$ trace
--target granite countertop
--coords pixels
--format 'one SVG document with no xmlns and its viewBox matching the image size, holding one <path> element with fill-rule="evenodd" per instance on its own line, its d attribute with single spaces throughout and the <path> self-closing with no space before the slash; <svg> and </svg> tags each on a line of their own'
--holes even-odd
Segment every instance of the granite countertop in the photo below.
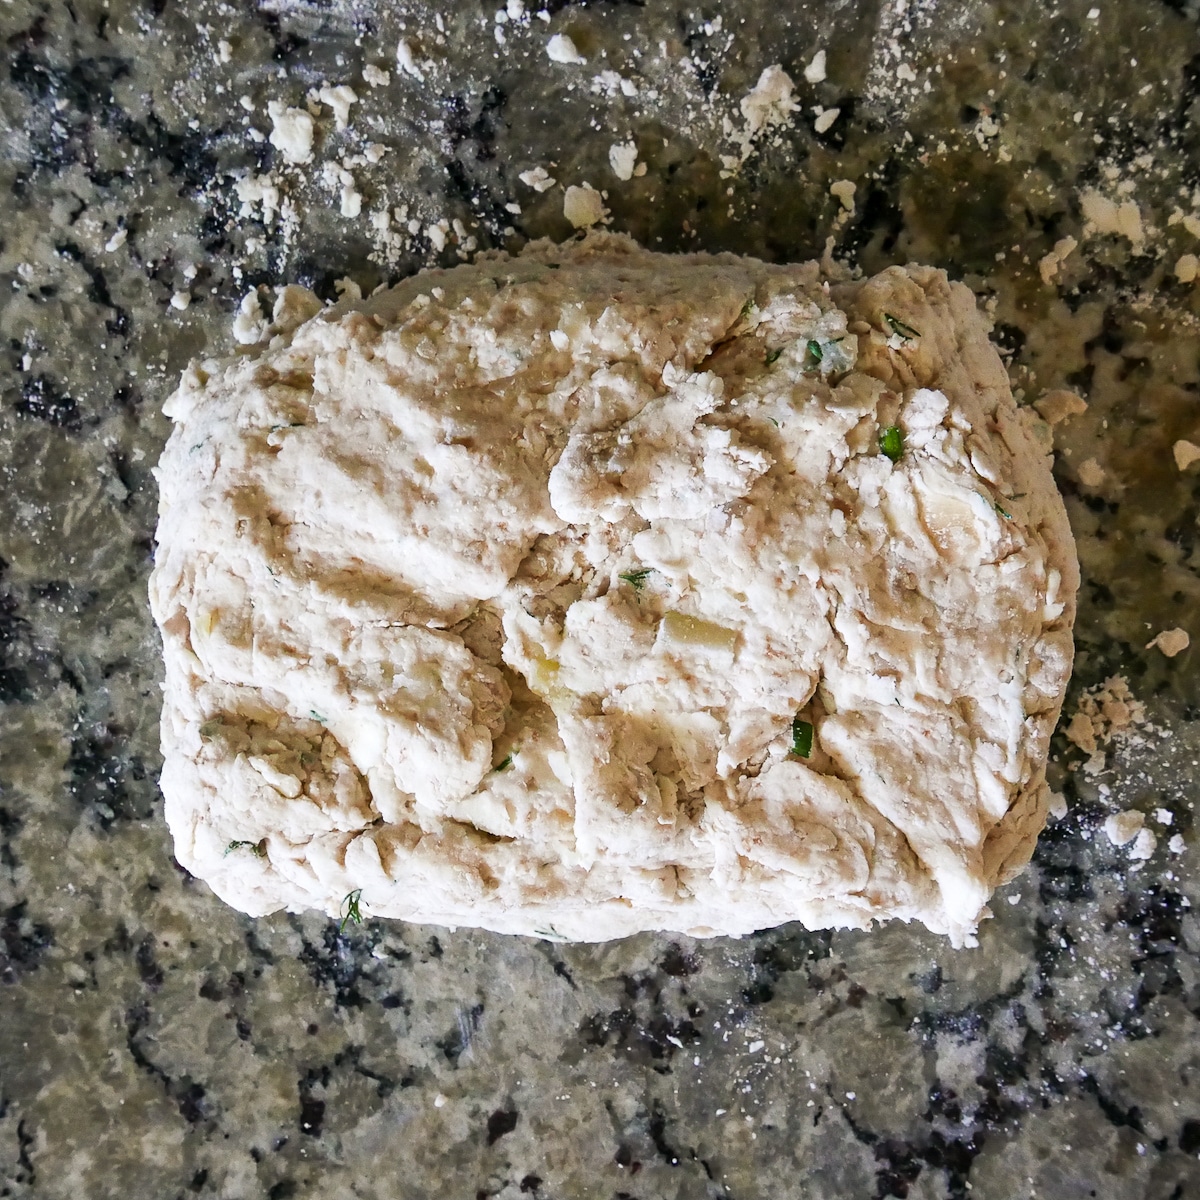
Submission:
<svg viewBox="0 0 1200 1200">
<path fill-rule="evenodd" d="M 1148 641 L 1175 626 L 1200 639 L 1199 466 L 1177 467 L 1174 443 L 1200 440 L 1197 253 L 1200 242 L 1200 34 L 1196 0 L 798 0 L 689 4 L 551 1 L 546 9 L 358 0 L 8 0 L 1 6 L 0 459 L 0 1197 L 406 1197 L 922 1197 L 1172 1198 L 1200 1196 L 1200 881 L 1194 808 L 1200 751 L 1200 674 L 1195 646 L 1170 659 Z M 244 919 L 175 865 L 156 787 L 160 661 L 145 597 L 157 500 L 151 469 L 169 431 L 159 407 L 189 357 L 232 350 L 232 314 L 255 286 L 302 281 L 326 297 L 537 236 L 568 237 L 564 187 L 599 188 L 609 223 L 657 249 L 728 249 L 786 261 L 831 253 L 868 271 L 912 259 L 946 267 L 987 305 L 1024 404 L 1068 388 L 1089 408 L 1046 428 L 1083 560 L 1076 674 L 1066 709 L 1091 755 L 1056 734 L 1051 780 L 1066 800 L 1026 872 L 999 894 L 977 950 L 959 951 L 914 927 L 831 934 L 787 926 L 738 941 L 649 936 L 584 947 L 371 921 L 344 929 L 316 916 Z M 270 140 L 269 101 L 303 107 L 315 88 L 313 162 L 290 165 Z M 795 109 L 757 131 L 739 103 L 773 63 L 793 80 Z M 1133 810 L 1153 837 L 1115 846 L 1105 818 Z M 1118 675 L 1134 701 L 1094 705 L 1085 696 Z M 582 63 L 550 59 L 550 35 L 568 34 Z"/>
</svg>

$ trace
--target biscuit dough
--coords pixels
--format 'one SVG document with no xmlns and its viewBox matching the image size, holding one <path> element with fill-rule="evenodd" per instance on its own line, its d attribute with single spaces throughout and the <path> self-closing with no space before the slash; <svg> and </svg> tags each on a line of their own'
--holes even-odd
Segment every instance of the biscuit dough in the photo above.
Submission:
<svg viewBox="0 0 1200 1200">
<path fill-rule="evenodd" d="M 363 914 L 568 939 L 600 940 L 652 929 L 735 936 L 795 919 L 812 928 L 912 919 L 968 945 L 993 889 L 1027 862 L 1048 808 L 1044 761 L 1071 667 L 1077 562 L 1062 502 L 969 291 L 929 267 L 892 268 L 866 281 L 826 280 L 817 264 L 774 266 L 729 255 L 655 255 L 614 234 L 421 274 L 375 296 L 325 309 L 301 288 L 282 291 L 269 339 L 237 358 L 193 365 L 166 406 L 175 427 L 160 464 L 161 510 L 151 601 L 165 651 L 162 789 L 179 862 L 247 914 L 317 908 L 336 915 L 359 888 Z"/>
</svg>

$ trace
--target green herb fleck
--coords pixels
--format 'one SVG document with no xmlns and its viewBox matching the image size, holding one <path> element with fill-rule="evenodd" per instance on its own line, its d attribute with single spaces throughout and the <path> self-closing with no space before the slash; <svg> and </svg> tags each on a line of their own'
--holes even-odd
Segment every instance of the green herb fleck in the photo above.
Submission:
<svg viewBox="0 0 1200 1200">
<path fill-rule="evenodd" d="M 894 334 L 898 335 L 905 340 L 911 340 L 922 336 L 915 329 L 890 313 L 885 313 L 883 318 Z"/>
<path fill-rule="evenodd" d="M 360 908 L 362 889 L 354 889 L 343 899 L 342 906 L 345 910 L 339 925 L 339 935 L 343 932 L 347 922 L 352 922 L 356 925 L 361 925 L 363 920 Z"/>
<path fill-rule="evenodd" d="M 643 567 L 627 572 L 620 573 L 619 578 L 629 584 L 638 592 L 642 590 L 649 575 L 653 572 L 654 568 Z"/>
<path fill-rule="evenodd" d="M 1013 517 L 1012 514 L 1002 507 L 999 502 L 995 502 L 994 505 L 996 511 L 1006 518 L 1012 521 Z"/>
<path fill-rule="evenodd" d="M 310 717 L 314 720 L 322 724 L 326 724 L 326 718 L 324 717 L 314 710 L 310 710 Z"/>
<path fill-rule="evenodd" d="M 225 855 L 226 856 L 235 850 L 244 848 L 249 850 L 257 857 L 263 858 L 267 857 L 266 842 L 265 838 L 255 842 L 244 840 L 239 840 L 231 841 L 226 848 Z"/>
<path fill-rule="evenodd" d="M 514 752 L 509 752 L 493 769 L 494 773 L 499 773 L 505 771 L 513 764 Z"/>
<path fill-rule="evenodd" d="M 791 753 L 803 758 L 809 758 L 812 752 L 814 735 L 814 727 L 810 722 L 804 721 L 797 716 L 792 721 L 792 742 Z"/>
<path fill-rule="evenodd" d="M 538 936 L 551 941 L 564 941 L 568 940 L 551 925 L 543 929 L 535 929 L 534 933 Z"/>
<path fill-rule="evenodd" d="M 823 349 L 819 341 L 810 338 L 807 343 L 807 353 L 814 363 L 819 364 L 823 361 Z"/>
<path fill-rule="evenodd" d="M 767 418 L 776 428 L 780 428 L 780 423 L 776 419 L 772 417 Z"/>
<path fill-rule="evenodd" d="M 748 318 L 754 307 L 754 301 L 752 297 L 745 301 L 739 313 L 738 320 L 741 321 Z"/>
<path fill-rule="evenodd" d="M 782 348 L 777 348 L 768 352 L 765 358 L 765 364 L 769 366 L 773 364 L 782 354 Z"/>
<path fill-rule="evenodd" d="M 885 428 L 879 436 L 879 445 L 881 450 L 892 462 L 896 462 L 901 458 L 904 448 L 903 431 L 897 426 L 893 425 Z"/>
</svg>

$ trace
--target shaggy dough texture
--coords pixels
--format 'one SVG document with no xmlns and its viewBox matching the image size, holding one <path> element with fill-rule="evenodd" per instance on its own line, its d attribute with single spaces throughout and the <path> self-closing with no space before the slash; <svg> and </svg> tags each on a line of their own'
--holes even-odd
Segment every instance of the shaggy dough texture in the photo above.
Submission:
<svg viewBox="0 0 1200 1200">
<path fill-rule="evenodd" d="M 774 266 L 730 255 L 654 255 L 615 235 L 595 236 L 417 276 L 369 299 L 326 309 L 299 288 L 282 292 L 270 340 L 242 357 L 193 366 L 166 407 L 175 427 L 160 464 L 161 512 L 150 600 L 165 643 L 162 792 L 179 862 L 247 914 L 314 907 L 337 915 L 359 888 L 363 914 L 568 939 L 601 940 L 649 929 L 736 935 L 795 919 L 813 928 L 912 919 L 969 944 L 993 888 L 1026 863 L 1046 815 L 1045 757 L 1071 667 L 1077 562 L 1062 502 L 969 291 L 929 267 L 892 268 L 867 281 L 825 280 L 817 264 Z M 792 753 L 795 720 L 814 726 L 811 756 Z M 898 460 L 881 451 L 880 432 L 895 425 L 904 436 Z"/>
</svg>

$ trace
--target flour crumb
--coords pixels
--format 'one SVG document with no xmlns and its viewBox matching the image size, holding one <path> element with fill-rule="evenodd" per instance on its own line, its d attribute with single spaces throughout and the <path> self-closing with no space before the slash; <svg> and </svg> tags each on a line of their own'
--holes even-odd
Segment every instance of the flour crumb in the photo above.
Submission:
<svg viewBox="0 0 1200 1200">
<path fill-rule="evenodd" d="M 230 42 L 225 40 L 218 41 L 216 60 L 221 65 L 227 64 L 232 60 L 232 46 Z"/>
<path fill-rule="evenodd" d="M 1177 855 L 1183 853 L 1186 848 L 1186 844 L 1185 840 L 1181 834 L 1175 834 L 1168 840 L 1168 850 L 1173 854 Z"/>
<path fill-rule="evenodd" d="M 799 104 L 793 99 L 794 82 L 778 63 L 764 69 L 753 89 L 742 98 L 739 105 L 744 121 L 742 129 L 736 131 L 727 117 L 724 126 L 725 137 L 739 147 L 739 155 L 722 155 L 723 176 L 728 177 L 747 161 L 754 149 L 755 142 L 762 136 L 787 123 Z"/>
<path fill-rule="evenodd" d="M 1145 818 L 1142 812 L 1132 809 L 1109 815 L 1104 822 L 1104 831 L 1110 842 L 1115 846 L 1123 846 L 1135 840 L 1143 829 Z"/>
<path fill-rule="evenodd" d="M 546 52 L 551 61 L 562 64 L 583 64 L 588 60 L 580 53 L 571 37 L 562 33 L 552 35 L 546 45 Z"/>
<path fill-rule="evenodd" d="M 601 194 L 589 184 L 585 182 L 582 186 L 573 185 L 567 188 L 564 195 L 563 212 L 567 220 L 577 229 L 587 228 L 602 222 L 607 215 Z"/>
<path fill-rule="evenodd" d="M 1185 283 L 1192 283 L 1200 272 L 1200 259 L 1194 254 L 1188 253 L 1180 256 L 1176 262 L 1174 272 L 1179 281 Z"/>
<path fill-rule="evenodd" d="M 1085 234 L 1111 234 L 1125 237 L 1130 242 L 1134 254 L 1140 254 L 1144 247 L 1145 235 L 1139 208 L 1133 200 L 1117 202 L 1104 196 L 1096 189 L 1088 189 L 1080 194 L 1081 211 L 1085 219 Z"/>
<path fill-rule="evenodd" d="M 412 44 L 406 38 L 401 38 L 398 43 L 396 54 L 397 63 L 402 72 L 419 81 L 424 82 L 424 74 L 417 64 Z"/>
<path fill-rule="evenodd" d="M 1048 811 L 1050 816 L 1059 821 L 1068 814 L 1068 808 L 1065 797 L 1062 792 L 1050 791 L 1048 798 Z"/>
<path fill-rule="evenodd" d="M 1124 676 L 1115 675 L 1084 691 L 1080 697 L 1078 707 L 1064 732 L 1069 741 L 1090 756 L 1083 767 L 1085 774 L 1093 775 L 1104 769 L 1106 757 L 1103 747 L 1116 736 L 1146 721 L 1145 705 L 1134 697 Z"/>
<path fill-rule="evenodd" d="M 1159 632 L 1155 638 L 1146 644 L 1146 649 L 1157 648 L 1165 657 L 1172 658 L 1187 649 L 1190 644 L 1190 637 L 1186 630 L 1178 627 Z"/>
<path fill-rule="evenodd" d="M 312 161 L 314 126 L 313 117 L 304 110 L 286 106 L 279 101 L 273 100 L 268 103 L 268 113 L 273 127 L 268 141 L 282 153 L 286 161 L 294 165 L 303 165 Z"/>
<path fill-rule="evenodd" d="M 631 141 L 611 145 L 608 154 L 610 166 L 615 176 L 622 181 L 627 181 L 632 178 L 637 164 L 637 144 Z"/>
<path fill-rule="evenodd" d="M 262 340 L 268 330 L 268 322 L 262 312 L 257 289 L 253 289 L 243 297 L 233 323 L 232 331 L 236 341 L 243 345 L 252 345 Z"/>
<path fill-rule="evenodd" d="M 823 134 L 829 130 L 837 120 L 841 112 L 840 108 L 834 108 L 821 109 L 814 122 L 814 131 L 819 134 Z"/>
<path fill-rule="evenodd" d="M 1137 834 L 1129 851 L 1129 857 L 1136 862 L 1143 862 L 1150 859 L 1153 855 L 1157 846 L 1157 838 L 1153 831 L 1147 828 L 1142 828 Z"/>
<path fill-rule="evenodd" d="M 1044 394 L 1033 406 L 1036 411 L 1049 425 L 1054 426 L 1069 418 L 1087 412 L 1088 404 L 1084 399 L 1075 393 L 1065 389 L 1054 389 Z"/>
<path fill-rule="evenodd" d="M 250 175 L 235 182 L 235 191 L 241 204 L 239 216 L 252 217 L 256 205 L 260 206 L 264 225 L 271 225 L 280 207 L 280 190 L 273 176 L 260 176 Z"/>
<path fill-rule="evenodd" d="M 1057 277 L 1061 266 L 1077 247 L 1079 242 L 1069 235 L 1058 240 L 1050 252 L 1040 259 L 1038 266 L 1040 276 L 1044 284 L 1051 285 Z"/>
<path fill-rule="evenodd" d="M 830 193 L 838 200 L 841 207 L 848 215 L 853 216 L 856 210 L 855 200 L 854 198 L 857 190 L 855 182 L 846 179 L 833 182 L 829 188 Z"/>
<path fill-rule="evenodd" d="M 803 71 L 804 79 L 811 84 L 823 82 L 826 78 L 826 52 L 823 48 L 817 52 Z"/>
<path fill-rule="evenodd" d="M 538 167 L 519 173 L 518 178 L 519 180 L 539 193 L 543 193 L 551 188 L 556 184 L 557 180 L 553 177 L 542 167 Z"/>
<path fill-rule="evenodd" d="M 181 311 L 186 310 L 190 305 L 192 297 L 189 292 L 181 290 L 175 292 L 172 296 L 170 302 L 172 308 Z"/>
<path fill-rule="evenodd" d="M 362 206 L 362 197 L 353 182 L 341 184 L 339 209 L 342 216 L 351 219 L 356 218 L 361 214 Z"/>
<path fill-rule="evenodd" d="M 113 253 L 126 243 L 128 232 L 126 228 L 118 228 L 107 241 L 104 248 L 107 253 Z"/>
<path fill-rule="evenodd" d="M 1095 458 L 1088 458 L 1078 467 L 1078 476 L 1081 483 L 1085 486 L 1091 488 L 1099 487 L 1107 476 L 1104 469 Z"/>
<path fill-rule="evenodd" d="M 1185 471 L 1195 462 L 1200 460 L 1200 446 L 1186 439 L 1180 439 L 1173 444 L 1173 454 L 1178 470 Z"/>
<path fill-rule="evenodd" d="M 389 72 L 373 64 L 366 64 L 362 73 L 364 82 L 373 88 L 384 87 L 390 83 L 391 77 Z"/>
<path fill-rule="evenodd" d="M 351 87 L 343 84 L 333 88 L 327 85 L 320 88 L 318 95 L 319 100 L 334 111 L 336 130 L 343 131 L 348 127 L 350 109 L 353 104 L 358 103 L 358 97 Z"/>
<path fill-rule="evenodd" d="M 1173 825 L 1174 817 L 1174 813 L 1170 810 L 1163 807 L 1157 807 L 1153 813 L 1155 821 L 1161 825 L 1168 826 Z"/>
</svg>

